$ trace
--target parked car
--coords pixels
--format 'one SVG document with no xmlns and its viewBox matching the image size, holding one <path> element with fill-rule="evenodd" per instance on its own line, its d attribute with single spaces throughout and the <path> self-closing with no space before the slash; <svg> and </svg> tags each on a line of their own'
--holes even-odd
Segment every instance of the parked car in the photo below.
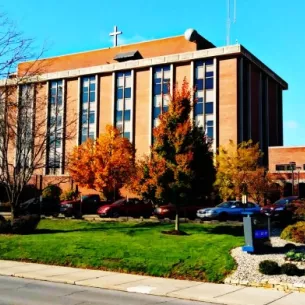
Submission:
<svg viewBox="0 0 305 305">
<path fill-rule="evenodd" d="M 51 199 L 40 199 L 38 196 L 37 198 L 33 198 L 28 200 L 24 202 L 19 205 L 18 213 L 19 215 L 36 214 L 48 216 L 52 216 L 57 217 L 60 212 L 60 202 L 59 200 Z"/>
<path fill-rule="evenodd" d="M 203 220 L 205 219 L 208 220 L 216 219 L 221 221 L 225 221 L 229 219 L 241 219 L 242 217 L 242 213 L 247 212 L 245 213 L 250 212 L 255 214 L 259 214 L 260 212 L 260 206 L 257 204 L 251 202 L 247 202 L 247 204 L 243 204 L 242 202 L 238 201 L 227 201 L 220 204 L 213 208 L 207 208 L 198 210 L 197 215 L 197 217 Z"/>
<path fill-rule="evenodd" d="M 288 196 L 290 197 L 285 197 L 280 199 L 276 201 L 272 204 L 267 205 L 261 208 L 261 213 L 271 217 L 274 220 L 276 220 L 289 223 L 292 219 L 293 215 L 297 208 L 304 205 L 300 200 L 298 196 Z"/>
<path fill-rule="evenodd" d="M 100 201 L 100 196 L 96 194 L 90 194 L 86 195 L 83 195 L 80 200 L 63 201 L 61 202 L 60 213 L 64 214 L 66 218 L 67 217 L 71 217 L 74 216 L 75 218 L 79 218 L 86 214 L 96 214 L 97 209 L 104 203 Z"/>
<path fill-rule="evenodd" d="M 175 219 L 176 215 L 176 206 L 172 204 L 167 204 L 169 205 L 158 206 L 160 207 L 155 208 L 154 213 L 155 216 L 159 219 L 169 218 L 170 219 Z M 197 219 L 196 218 L 196 214 L 198 210 L 199 209 L 203 208 L 203 206 L 197 205 L 186 205 L 184 206 L 180 206 L 179 209 L 179 217 L 183 218 L 187 218 L 191 220 Z"/>
<path fill-rule="evenodd" d="M 134 198 L 127 198 L 129 199 L 124 198 L 116 201 L 111 204 L 105 205 L 99 208 L 97 212 L 100 217 L 110 217 L 117 218 L 121 216 L 139 217 L 141 216 L 145 218 L 149 218 L 152 214 L 153 210 L 153 206 L 151 201 L 147 201 Z"/>
</svg>

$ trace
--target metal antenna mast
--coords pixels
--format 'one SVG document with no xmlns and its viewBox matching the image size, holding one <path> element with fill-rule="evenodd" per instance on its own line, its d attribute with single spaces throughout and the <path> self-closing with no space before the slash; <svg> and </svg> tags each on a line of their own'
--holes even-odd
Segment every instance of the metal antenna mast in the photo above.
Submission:
<svg viewBox="0 0 305 305">
<path fill-rule="evenodd" d="M 231 17 L 231 0 L 227 0 L 227 35 L 226 39 L 227 45 L 230 45 L 230 41 L 231 41 L 230 37 L 231 31 L 231 22 L 232 24 Z M 237 14 L 237 0 L 234 0 L 234 11 L 233 24 L 237 23 L 236 22 Z"/>
</svg>

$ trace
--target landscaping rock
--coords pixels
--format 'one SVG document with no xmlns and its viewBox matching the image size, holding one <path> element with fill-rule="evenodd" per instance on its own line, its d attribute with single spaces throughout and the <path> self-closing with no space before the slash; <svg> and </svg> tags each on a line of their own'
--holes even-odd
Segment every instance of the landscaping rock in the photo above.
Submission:
<svg viewBox="0 0 305 305">
<path fill-rule="evenodd" d="M 225 280 L 228 282 L 248 286 L 252 286 L 255 284 L 270 288 L 278 288 L 279 285 L 288 287 L 288 284 L 292 284 L 294 288 L 302 288 L 305 283 L 305 275 L 301 276 L 289 276 L 284 274 L 274 275 L 265 275 L 260 273 L 258 269 L 260 262 L 264 260 L 271 260 L 277 262 L 280 266 L 287 262 L 285 259 L 285 255 L 288 251 L 285 245 L 290 244 L 287 248 L 291 248 L 291 243 L 281 239 L 280 237 L 271 237 L 271 243 L 273 247 L 274 253 L 260 254 L 250 254 L 242 251 L 241 247 L 232 250 L 231 254 L 238 264 L 237 270 Z M 305 263 L 298 263 L 298 268 L 305 271 Z M 297 247 L 305 247 L 305 245 L 293 243 Z M 250 284 L 246 284 L 247 281 Z"/>
</svg>

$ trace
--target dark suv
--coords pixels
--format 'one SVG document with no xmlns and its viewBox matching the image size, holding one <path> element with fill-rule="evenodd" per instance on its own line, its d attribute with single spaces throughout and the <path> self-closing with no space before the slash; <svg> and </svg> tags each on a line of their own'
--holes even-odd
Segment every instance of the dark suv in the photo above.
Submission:
<svg viewBox="0 0 305 305">
<path fill-rule="evenodd" d="M 51 216 L 57 217 L 60 212 L 60 201 L 55 199 L 40 199 L 38 196 L 37 198 L 33 198 L 26 201 L 20 204 L 18 211 L 18 215 L 36 214 L 40 215 Z"/>
<path fill-rule="evenodd" d="M 100 196 L 95 194 L 91 194 L 87 195 L 83 195 L 80 200 L 65 201 L 61 202 L 61 205 L 60 212 L 66 216 L 64 217 L 70 217 L 74 216 L 76 218 L 80 218 L 83 216 L 81 215 L 90 214 L 96 214 L 97 210 L 103 203 L 100 199 Z"/>
</svg>

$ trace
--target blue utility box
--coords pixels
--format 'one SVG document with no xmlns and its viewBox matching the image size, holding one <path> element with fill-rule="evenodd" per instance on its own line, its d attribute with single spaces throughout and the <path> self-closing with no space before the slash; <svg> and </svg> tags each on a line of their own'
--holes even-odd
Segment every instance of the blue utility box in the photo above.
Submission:
<svg viewBox="0 0 305 305">
<path fill-rule="evenodd" d="M 244 252 L 253 253 L 259 252 L 266 246 L 270 246 L 270 218 L 260 214 L 256 214 L 244 213 L 243 222 L 244 228 L 245 246 L 241 247 Z"/>
</svg>

